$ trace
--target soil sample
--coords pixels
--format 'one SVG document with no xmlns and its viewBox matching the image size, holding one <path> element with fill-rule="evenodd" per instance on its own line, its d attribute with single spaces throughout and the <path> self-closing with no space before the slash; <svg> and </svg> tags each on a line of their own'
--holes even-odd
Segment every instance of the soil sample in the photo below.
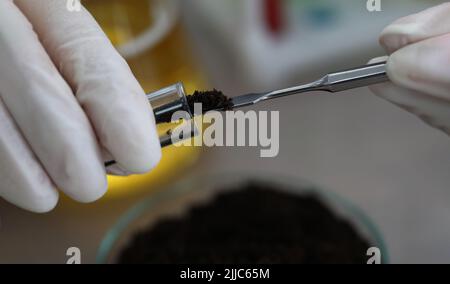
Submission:
<svg viewBox="0 0 450 284">
<path fill-rule="evenodd" d="M 191 95 L 187 96 L 187 100 L 190 110 L 193 115 L 201 115 L 195 112 L 195 104 L 202 104 L 202 112 L 203 114 L 209 111 L 217 110 L 218 111 L 225 111 L 233 109 L 233 104 L 231 99 L 226 96 L 220 91 L 215 89 L 210 91 L 196 91 Z M 168 106 L 165 106 L 160 109 L 157 108 L 153 111 L 158 114 L 156 117 L 156 123 L 168 123 L 172 122 L 173 111 L 169 109 L 167 112 L 166 107 Z"/>
<path fill-rule="evenodd" d="M 194 108 L 195 104 L 202 104 L 202 109 L 203 113 L 214 110 L 226 111 L 227 110 L 232 110 L 233 106 L 231 99 L 226 96 L 220 91 L 215 89 L 211 91 L 196 91 L 191 95 L 187 97 L 188 102 L 191 112 L 196 113 Z"/>
<path fill-rule="evenodd" d="M 368 241 L 361 237 L 350 223 L 334 214 L 320 199 L 313 195 L 296 195 L 277 190 L 275 186 L 264 185 L 257 183 L 250 183 L 238 191 L 229 191 L 220 195 L 211 203 L 193 208 L 183 218 L 162 220 L 157 224 L 136 234 L 129 245 L 122 252 L 119 258 L 119 263 L 130 264 L 144 263 L 153 264 L 317 264 L 340 263 L 366 263 L 367 259 L 366 252 L 370 245 Z"/>
</svg>

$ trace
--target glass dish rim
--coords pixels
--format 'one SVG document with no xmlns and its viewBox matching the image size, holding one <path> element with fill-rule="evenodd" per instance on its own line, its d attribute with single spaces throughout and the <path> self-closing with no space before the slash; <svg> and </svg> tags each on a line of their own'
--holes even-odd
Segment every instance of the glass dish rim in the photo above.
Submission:
<svg viewBox="0 0 450 284">
<path fill-rule="evenodd" d="M 237 173 L 227 172 L 225 173 L 217 173 L 202 175 L 202 182 L 210 183 L 219 176 L 232 176 L 241 180 L 241 182 L 258 181 L 268 181 L 276 184 L 281 182 L 291 184 L 291 188 L 295 188 L 295 183 L 301 190 L 296 194 L 309 193 L 316 194 L 327 203 L 333 203 L 332 209 L 337 204 L 348 213 L 357 218 L 356 222 L 352 222 L 360 231 L 362 225 L 369 232 L 378 249 L 382 252 L 382 264 L 390 264 L 390 257 L 388 248 L 380 230 L 373 220 L 357 205 L 341 195 L 335 192 L 309 182 L 305 179 L 279 174 L 268 173 L 261 176 L 261 172 L 257 173 Z M 190 191 L 192 187 L 185 185 L 194 185 L 199 183 L 198 175 L 191 175 L 165 187 L 149 196 L 139 201 L 124 212 L 107 232 L 102 239 L 98 248 L 96 259 L 96 264 L 104 264 L 108 263 L 108 259 L 115 245 L 129 225 L 133 223 L 147 212 L 151 208 L 175 195 Z M 338 215 L 342 214 L 338 211 Z"/>
</svg>

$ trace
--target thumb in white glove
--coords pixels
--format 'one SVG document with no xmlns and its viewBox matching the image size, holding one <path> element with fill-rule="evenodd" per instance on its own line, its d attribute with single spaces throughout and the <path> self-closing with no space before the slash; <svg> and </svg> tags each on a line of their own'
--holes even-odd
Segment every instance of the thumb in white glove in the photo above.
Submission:
<svg viewBox="0 0 450 284">
<path fill-rule="evenodd" d="M 376 94 L 415 114 L 430 125 L 441 130 L 450 136 L 450 4 L 447 3 L 401 19 L 388 26 L 382 33 L 380 41 L 389 54 L 387 69 L 388 75 L 392 82 L 370 87 Z M 384 60 L 380 58 L 372 61 L 373 62 Z"/>
<path fill-rule="evenodd" d="M 90 202 L 99 198 L 105 193 L 107 186 L 104 164 L 105 155 L 119 162 L 114 172 L 120 174 L 143 173 L 152 169 L 159 161 L 161 153 L 151 108 L 144 93 L 125 62 L 118 54 L 90 14 L 84 9 L 80 12 L 71 12 L 66 9 L 66 1 L 56 0 L 1 0 L 0 5 L 0 196 L 21 207 L 36 212 L 47 212 L 56 205 L 58 198 L 56 187 L 77 201 Z"/>
</svg>

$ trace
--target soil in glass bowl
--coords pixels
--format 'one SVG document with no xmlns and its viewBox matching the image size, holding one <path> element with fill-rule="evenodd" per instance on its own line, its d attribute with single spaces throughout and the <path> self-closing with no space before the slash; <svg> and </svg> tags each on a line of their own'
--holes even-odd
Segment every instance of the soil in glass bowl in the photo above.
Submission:
<svg viewBox="0 0 450 284">
<path fill-rule="evenodd" d="M 274 186 L 256 182 L 250 182 L 237 190 L 226 190 L 216 196 L 212 202 L 194 207 L 182 217 L 163 219 L 154 225 L 135 234 L 119 256 L 118 263 L 135 264 L 141 263 L 152 264 L 287 264 L 367 263 L 366 253 L 371 244 L 360 235 L 350 222 L 337 215 L 315 194 L 296 195 L 279 189 Z"/>
</svg>

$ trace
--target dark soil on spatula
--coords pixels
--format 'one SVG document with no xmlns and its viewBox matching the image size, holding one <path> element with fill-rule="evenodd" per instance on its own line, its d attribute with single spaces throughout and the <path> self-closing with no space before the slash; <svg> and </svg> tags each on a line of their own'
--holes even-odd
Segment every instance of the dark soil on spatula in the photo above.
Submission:
<svg viewBox="0 0 450 284">
<path fill-rule="evenodd" d="M 187 97 L 188 103 L 192 113 L 195 113 L 195 104 L 202 104 L 202 111 L 203 113 L 214 110 L 232 110 L 233 106 L 231 99 L 224 95 L 222 92 L 215 89 L 211 91 L 196 91 L 191 95 Z"/>
</svg>

